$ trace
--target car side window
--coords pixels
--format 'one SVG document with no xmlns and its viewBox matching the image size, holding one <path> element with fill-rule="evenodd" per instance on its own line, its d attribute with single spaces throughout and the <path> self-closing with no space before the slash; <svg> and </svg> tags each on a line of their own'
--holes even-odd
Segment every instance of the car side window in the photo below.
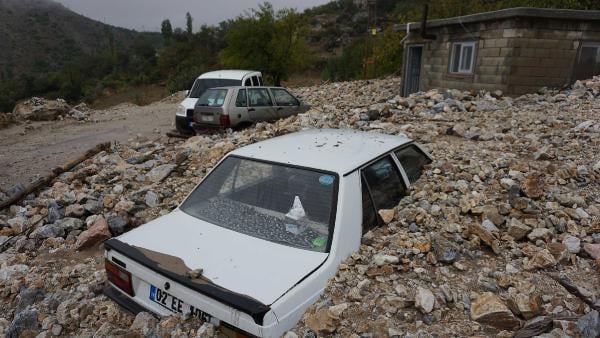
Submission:
<svg viewBox="0 0 600 338">
<path fill-rule="evenodd" d="M 248 89 L 248 96 L 249 102 L 251 107 L 270 106 L 272 105 L 271 99 L 269 95 L 268 90 L 265 88 L 250 88 L 252 89 Z"/>
<path fill-rule="evenodd" d="M 257 76 L 253 76 L 252 79 L 253 86 L 260 86 L 260 84 Z"/>
<path fill-rule="evenodd" d="M 251 78 L 247 78 L 244 83 L 244 87 L 245 86 L 249 87 L 252 86 Z"/>
<path fill-rule="evenodd" d="M 396 151 L 395 154 L 402 166 L 408 178 L 409 182 L 413 183 L 421 176 L 423 171 L 423 167 L 428 164 L 431 163 L 431 159 L 428 157 L 419 149 L 414 145 L 410 145 L 406 147 Z"/>
<path fill-rule="evenodd" d="M 284 89 L 278 88 L 272 88 L 271 91 L 274 97 L 275 102 L 279 106 L 295 106 L 299 105 L 297 99 Z"/>
<path fill-rule="evenodd" d="M 373 228 L 378 225 L 378 220 L 377 216 L 368 186 L 363 175 L 361 179 L 362 201 L 362 224 L 363 234 L 364 234 Z"/>
<path fill-rule="evenodd" d="M 364 177 L 369 188 L 374 205 L 377 210 L 394 208 L 406 194 L 406 189 L 400 173 L 393 159 L 388 155 L 363 169 Z"/>
<path fill-rule="evenodd" d="M 236 99 L 236 107 L 247 107 L 247 97 L 246 90 L 244 89 L 239 89 Z"/>
<path fill-rule="evenodd" d="M 258 77 L 259 83 L 259 85 L 261 86 L 265 85 L 263 83 L 263 80 L 261 76 Z"/>
</svg>

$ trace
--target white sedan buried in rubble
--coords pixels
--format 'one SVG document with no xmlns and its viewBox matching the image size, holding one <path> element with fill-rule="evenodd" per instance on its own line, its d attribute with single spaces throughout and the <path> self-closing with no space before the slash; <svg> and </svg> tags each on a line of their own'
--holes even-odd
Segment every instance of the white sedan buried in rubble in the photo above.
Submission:
<svg viewBox="0 0 600 338">
<path fill-rule="evenodd" d="M 228 153 L 177 208 L 171 213 L 106 242 L 105 262 L 109 284 L 104 293 L 131 311 L 148 310 L 158 315 L 177 313 L 196 316 L 220 326 L 224 330 L 250 336 L 279 337 L 297 323 L 308 306 L 317 300 L 342 260 L 359 249 L 362 234 L 381 223 L 377 210 L 393 208 L 406 193 L 407 189 L 421 174 L 423 166 L 431 162 L 429 155 L 407 137 L 346 130 L 323 129 L 302 131 L 249 145 Z"/>
</svg>

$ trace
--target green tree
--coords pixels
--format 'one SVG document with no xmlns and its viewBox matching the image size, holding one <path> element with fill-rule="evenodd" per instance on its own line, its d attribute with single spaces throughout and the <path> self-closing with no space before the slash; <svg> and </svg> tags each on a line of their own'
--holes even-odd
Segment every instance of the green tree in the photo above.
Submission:
<svg viewBox="0 0 600 338">
<path fill-rule="evenodd" d="M 304 16 L 291 9 L 275 11 L 270 3 L 260 4 L 258 10 L 252 10 L 244 15 L 239 17 L 230 23 L 229 28 L 225 35 L 225 47 L 219 54 L 219 62 L 227 67 L 256 69 L 261 71 L 277 85 L 288 78 L 290 74 L 304 69 L 310 62 L 310 52 L 306 41 L 307 35 L 307 25 Z"/>
<path fill-rule="evenodd" d="M 193 33 L 193 19 L 190 13 L 188 11 L 186 14 L 186 30 L 187 34 L 191 36 Z"/>
<path fill-rule="evenodd" d="M 162 21 L 161 26 L 161 33 L 163 37 L 163 40 L 167 43 L 170 41 L 173 34 L 173 29 L 170 20 L 166 19 Z"/>
</svg>

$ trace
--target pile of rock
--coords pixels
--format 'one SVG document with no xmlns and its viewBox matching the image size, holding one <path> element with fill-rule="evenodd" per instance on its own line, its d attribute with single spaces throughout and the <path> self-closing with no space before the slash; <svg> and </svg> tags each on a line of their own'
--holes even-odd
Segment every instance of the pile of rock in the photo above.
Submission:
<svg viewBox="0 0 600 338">
<path fill-rule="evenodd" d="M 90 109 L 85 103 L 81 103 L 73 107 L 72 107 L 63 99 L 50 100 L 38 97 L 34 97 L 30 99 L 19 103 L 14 108 L 11 116 L 18 120 L 41 121 L 61 120 L 64 118 L 69 118 L 81 121 L 89 120 Z M 1 119 L 4 114 L 0 114 L 0 126 L 3 124 Z"/>
<path fill-rule="evenodd" d="M 33 97 L 16 105 L 13 111 L 13 114 L 17 119 L 39 121 L 47 121 L 59 119 L 59 116 L 64 116 L 70 111 L 70 106 L 63 99 L 49 100 L 37 97 Z"/>
<path fill-rule="evenodd" d="M 290 335 L 332 335 L 336 336 L 455 335 L 531 336 L 537 334 L 593 335 L 598 329 L 598 313 L 592 310 L 600 305 L 600 161 L 599 148 L 600 124 L 595 114 L 600 110 L 600 78 L 578 83 L 566 91 L 547 90 L 513 99 L 497 93 L 475 93 L 434 90 L 404 98 L 397 96 L 399 78 L 338 83 L 294 90 L 304 101 L 314 106 L 307 113 L 271 123 L 260 123 L 245 130 L 193 137 L 187 140 L 167 140 L 116 145 L 57 177 L 49 187 L 0 213 L 0 299 L 6 306 L 0 317 L 0 333 L 12 337 L 21 334 L 104 336 L 134 334 L 150 335 L 176 331 L 175 336 L 211 336 L 215 328 L 170 317 L 159 322 L 146 315 L 131 316 L 100 294 L 105 280 L 100 242 L 171 211 L 223 155 L 234 148 L 305 128 L 350 128 L 393 134 L 403 133 L 425 145 L 435 160 L 396 208 L 379 212 L 387 224 L 364 235 L 362 248 L 343 263 L 321 297 Z"/>
</svg>

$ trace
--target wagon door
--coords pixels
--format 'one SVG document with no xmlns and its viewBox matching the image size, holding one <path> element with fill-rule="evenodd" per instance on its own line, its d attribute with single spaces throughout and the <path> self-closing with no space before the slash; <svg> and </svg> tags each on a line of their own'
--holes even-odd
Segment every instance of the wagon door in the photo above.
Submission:
<svg viewBox="0 0 600 338">
<path fill-rule="evenodd" d="M 248 96 L 248 114 L 253 122 L 272 120 L 277 118 L 269 92 L 267 88 L 247 88 Z"/>
</svg>

